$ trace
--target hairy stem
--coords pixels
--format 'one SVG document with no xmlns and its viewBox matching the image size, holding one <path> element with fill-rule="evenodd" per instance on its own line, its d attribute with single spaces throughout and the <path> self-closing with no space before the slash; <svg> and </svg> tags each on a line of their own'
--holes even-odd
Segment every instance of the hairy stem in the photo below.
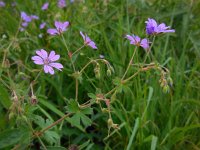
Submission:
<svg viewBox="0 0 200 150">
<path fill-rule="evenodd" d="M 62 40 L 67 50 L 68 54 L 70 53 L 69 49 L 68 48 L 67 43 L 66 43 L 63 35 L 61 33 Z M 71 57 L 70 59 L 74 72 L 76 72 L 75 66 L 74 63 L 73 64 Z"/>
<path fill-rule="evenodd" d="M 121 80 L 123 80 L 125 77 L 133 61 L 133 59 L 135 55 L 136 51 L 138 47 L 136 46 L 134 50 L 133 54 L 130 60 L 127 68 Z"/>
</svg>

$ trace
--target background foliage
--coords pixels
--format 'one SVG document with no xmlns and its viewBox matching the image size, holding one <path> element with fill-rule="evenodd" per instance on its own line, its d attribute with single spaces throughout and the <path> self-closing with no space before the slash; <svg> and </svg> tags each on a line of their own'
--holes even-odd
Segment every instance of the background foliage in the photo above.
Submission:
<svg viewBox="0 0 200 150">
<path fill-rule="evenodd" d="M 41 11 L 41 7 L 45 0 L 16 0 L 17 4 L 14 8 L 10 5 L 12 1 L 8 0 L 5 8 L 0 8 L 0 57 L 1 63 L 6 52 L 6 66 L 1 65 L 0 74 L 0 149 L 39 149 L 42 140 L 48 149 L 79 149 L 125 149 L 129 150 L 136 149 L 158 149 L 162 150 L 173 149 L 200 149 L 200 81 L 200 43 L 199 39 L 200 31 L 200 2 L 192 0 L 96 0 L 76 1 L 72 3 L 68 2 L 67 9 L 58 9 L 56 1 L 52 1 L 47 11 Z M 47 36 L 46 29 L 40 30 L 39 25 L 42 21 L 46 21 L 48 27 L 53 27 L 54 20 L 70 21 L 71 25 L 68 31 L 63 35 L 71 51 L 74 51 L 81 46 L 83 42 L 78 31 L 85 31 L 96 43 L 99 50 L 95 51 L 90 48 L 83 49 L 77 60 L 77 65 L 80 70 L 87 62 L 89 58 L 98 58 L 100 54 L 104 55 L 114 68 L 115 72 L 111 77 L 106 76 L 106 68 L 101 64 L 101 78 L 96 80 L 92 66 L 85 70 L 82 81 L 79 87 L 79 103 L 81 104 L 99 92 L 106 93 L 113 87 L 112 79 L 122 76 L 133 52 L 134 46 L 124 39 L 124 35 L 133 33 L 145 37 L 145 22 L 149 17 L 170 25 L 176 30 L 175 34 L 168 34 L 156 37 L 152 52 L 158 62 L 169 69 L 174 83 L 172 90 L 168 94 L 164 94 L 159 84 L 159 77 L 156 71 L 149 71 L 140 74 L 129 83 L 122 92 L 117 94 L 116 99 L 111 106 L 113 122 L 119 124 L 120 130 L 111 129 L 111 134 L 107 138 L 108 130 L 107 121 L 109 116 L 102 112 L 97 103 L 90 108 L 80 110 L 73 100 L 75 95 L 75 82 L 71 76 L 72 72 L 67 52 L 60 38 Z M 30 84 L 38 74 L 33 69 L 40 69 L 30 59 L 35 53 L 35 49 L 41 49 L 54 50 L 61 55 L 61 62 L 65 67 L 62 72 L 58 72 L 53 76 L 42 73 L 34 86 L 34 93 L 37 97 L 38 104 L 31 103 L 30 92 Z M 26 31 L 17 33 L 20 22 L 20 11 L 38 15 L 41 19 L 31 23 Z M 59 124 L 48 130 L 38 138 L 34 138 L 33 131 L 39 131 L 47 127 L 63 116 L 67 112 L 75 113 L 74 117 L 67 118 Z M 140 62 L 144 59 L 145 51 L 139 48 L 135 58 L 135 63 Z M 129 75 L 133 74 L 136 68 L 132 67 Z M 20 102 L 14 102 L 16 94 Z M 43 39 L 37 36 L 42 33 Z"/>
</svg>

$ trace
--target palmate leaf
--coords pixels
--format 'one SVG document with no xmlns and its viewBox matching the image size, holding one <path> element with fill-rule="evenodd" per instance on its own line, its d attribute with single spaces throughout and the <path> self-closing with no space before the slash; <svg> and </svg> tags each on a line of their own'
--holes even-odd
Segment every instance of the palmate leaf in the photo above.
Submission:
<svg viewBox="0 0 200 150">
<path fill-rule="evenodd" d="M 67 110 L 71 113 L 74 113 L 74 115 L 69 119 L 72 125 L 76 126 L 85 127 L 85 128 L 89 126 L 89 124 L 90 126 L 92 122 L 90 118 L 87 116 L 85 115 L 91 115 L 93 113 L 93 109 L 91 108 L 79 108 L 78 103 L 74 100 L 70 100 L 68 104 Z"/>
<path fill-rule="evenodd" d="M 52 131 L 52 128 L 48 130 L 44 133 L 44 136 L 43 136 L 46 141 L 52 145 L 54 144 L 58 144 L 59 142 L 60 137 L 58 133 L 56 131 Z M 47 119 L 46 120 L 40 116 L 35 115 L 33 118 L 34 118 L 34 122 L 38 125 L 39 125 L 41 129 L 43 129 L 47 127 L 53 123 L 51 120 Z"/>
<path fill-rule="evenodd" d="M 26 127 L 21 128 L 23 127 L 19 128 L 21 129 L 15 128 L 16 129 L 11 129 L 4 131 L 0 133 L 0 149 L 5 149 L 7 147 L 12 146 L 18 143 L 23 143 L 25 146 L 29 141 L 31 133 Z"/>
</svg>

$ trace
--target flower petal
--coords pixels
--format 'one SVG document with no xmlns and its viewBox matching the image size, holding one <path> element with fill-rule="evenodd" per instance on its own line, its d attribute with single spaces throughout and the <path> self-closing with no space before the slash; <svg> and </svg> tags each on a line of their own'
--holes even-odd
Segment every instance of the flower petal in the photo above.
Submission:
<svg viewBox="0 0 200 150">
<path fill-rule="evenodd" d="M 81 30 L 80 33 L 85 43 L 86 36 L 85 38 L 85 36 L 82 32 Z"/>
<path fill-rule="evenodd" d="M 62 31 L 66 31 L 68 27 L 70 24 L 67 20 L 66 23 L 65 21 L 62 25 L 62 29 L 61 27 Z"/>
<path fill-rule="evenodd" d="M 55 21 L 55 23 L 54 24 L 57 30 L 61 29 L 63 25 L 63 23 L 59 21 Z"/>
<path fill-rule="evenodd" d="M 44 10 L 48 9 L 49 3 L 47 2 L 45 3 L 44 3 L 41 9 Z"/>
<path fill-rule="evenodd" d="M 131 41 L 135 39 L 130 35 L 126 35 L 126 38 Z"/>
<path fill-rule="evenodd" d="M 92 40 L 91 43 L 90 41 L 88 45 L 92 48 L 95 49 L 97 49 L 97 48 L 94 42 Z"/>
<path fill-rule="evenodd" d="M 51 61 L 55 61 L 59 60 L 60 56 L 61 55 L 57 55 L 56 56 L 55 51 L 51 51 L 49 55 L 49 60 Z"/>
<path fill-rule="evenodd" d="M 32 20 L 33 19 L 24 12 L 21 12 L 21 17 L 23 21 L 27 22 L 31 22 Z"/>
<path fill-rule="evenodd" d="M 44 65 L 44 72 L 47 73 L 49 72 L 48 66 L 46 65 Z"/>
<path fill-rule="evenodd" d="M 53 75 L 54 74 L 54 70 L 51 66 L 45 65 L 44 66 L 44 71 L 45 73 L 49 73 Z"/>
<path fill-rule="evenodd" d="M 41 57 L 37 56 L 33 56 L 31 59 L 34 61 L 43 61 L 43 59 Z"/>
<path fill-rule="evenodd" d="M 59 63 L 51 63 L 49 64 L 52 68 L 53 67 L 61 71 L 63 70 L 61 70 L 63 67 L 63 65 Z"/>
<path fill-rule="evenodd" d="M 140 44 L 140 46 L 144 48 L 144 49 L 148 49 L 149 47 L 149 43 L 147 39 L 145 38 L 144 40 L 143 38 Z"/>
<path fill-rule="evenodd" d="M 51 66 L 47 66 L 48 68 L 49 73 L 52 75 L 54 74 L 54 70 Z"/>
<path fill-rule="evenodd" d="M 42 50 L 37 50 L 36 53 L 38 55 L 42 58 L 45 59 L 48 57 L 48 54 L 45 50 L 41 49 Z"/>
<path fill-rule="evenodd" d="M 43 29 L 46 25 L 46 23 L 44 22 L 40 24 L 40 29 Z"/>
<path fill-rule="evenodd" d="M 55 29 L 48 29 L 47 32 L 48 33 L 51 35 L 55 35 L 60 33 Z"/>
</svg>

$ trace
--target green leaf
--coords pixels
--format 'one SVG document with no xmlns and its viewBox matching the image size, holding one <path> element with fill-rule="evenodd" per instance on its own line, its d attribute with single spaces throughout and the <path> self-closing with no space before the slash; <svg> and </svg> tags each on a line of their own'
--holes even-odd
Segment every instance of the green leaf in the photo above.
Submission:
<svg viewBox="0 0 200 150">
<path fill-rule="evenodd" d="M 156 147 L 158 139 L 155 135 L 154 137 L 153 135 L 151 145 L 151 150 L 156 150 Z"/>
<path fill-rule="evenodd" d="M 133 142 L 133 140 L 139 127 L 139 118 L 136 118 L 135 124 L 133 129 L 132 132 L 131 137 L 130 137 L 128 145 L 126 150 L 130 150 Z"/>
<path fill-rule="evenodd" d="M 93 114 L 93 109 L 91 108 L 86 108 L 80 111 L 84 114 L 89 115 Z"/>
<path fill-rule="evenodd" d="M 59 146 L 47 146 L 47 148 L 46 146 L 47 150 L 68 150 L 66 148 Z M 44 150 L 43 147 L 42 150 Z"/>
<path fill-rule="evenodd" d="M 121 79 L 117 77 L 113 79 L 113 84 L 117 86 L 121 86 Z"/>
<path fill-rule="evenodd" d="M 59 134 L 55 131 L 54 131 L 49 130 L 45 132 L 44 135 L 44 139 L 49 143 L 52 145 L 55 145 L 53 144 L 58 145 L 59 144 L 60 138 Z"/>
<path fill-rule="evenodd" d="M 39 102 L 43 104 L 44 106 L 48 108 L 55 113 L 61 117 L 63 117 L 65 114 L 58 109 L 52 104 L 45 100 L 40 99 Z M 72 122 L 71 118 L 65 118 L 65 120 L 66 120 L 70 123 L 75 126 L 79 129 L 84 132 L 84 130 L 80 125 L 74 124 Z"/>
<path fill-rule="evenodd" d="M 82 122 L 85 127 L 87 127 L 91 125 L 92 123 L 91 119 L 84 114 L 82 113 L 80 113 L 80 117 Z"/>
<path fill-rule="evenodd" d="M 9 129 L 11 130 L 7 130 L 5 131 L 0 133 L 0 149 L 10 146 L 14 145 L 15 144 L 20 141 L 21 137 L 23 136 L 23 132 L 21 130 L 17 129 Z"/>
<path fill-rule="evenodd" d="M 85 128 L 89 126 L 89 124 L 90 126 L 92 122 L 90 118 L 86 116 L 83 112 L 80 111 L 75 114 L 70 118 L 71 124 L 75 126 L 76 124 L 76 126 L 80 126 L 82 128 L 81 122 Z"/>
<path fill-rule="evenodd" d="M 77 101 L 76 101 L 72 99 L 70 101 L 69 99 L 68 107 L 67 107 L 69 112 L 71 113 L 75 113 L 79 111 L 79 107 Z"/>
<path fill-rule="evenodd" d="M 54 144 L 58 144 L 60 139 L 60 138 L 59 134 L 55 131 L 52 131 L 52 129 L 53 129 L 57 126 L 53 126 L 55 127 L 50 129 L 44 133 L 44 136 L 43 136 L 46 141 L 52 145 Z M 36 115 L 33 116 L 34 121 L 37 125 L 41 127 L 41 129 L 45 128 L 49 126 L 53 123 L 51 120 L 47 119 L 46 120 L 40 116 Z"/>
<path fill-rule="evenodd" d="M 92 93 L 88 93 L 88 97 L 90 97 L 92 99 L 96 99 L 96 95 Z"/>
<path fill-rule="evenodd" d="M 81 116 L 80 118 L 80 113 L 77 113 L 70 118 L 72 125 L 76 125 L 81 126 L 80 124 L 80 120 Z"/>
<path fill-rule="evenodd" d="M 39 100 L 39 103 L 43 104 L 44 106 L 48 108 L 55 113 L 60 116 L 61 116 L 61 117 L 65 115 L 65 114 L 55 107 L 54 105 L 47 101 L 42 99 L 41 97 Z"/>
<path fill-rule="evenodd" d="M 88 141 L 87 141 L 79 146 L 79 150 L 81 150 L 85 148 L 85 147 L 89 145 L 90 141 L 89 139 Z"/>
<path fill-rule="evenodd" d="M 2 104 L 4 108 L 8 109 L 11 105 L 11 101 L 7 90 L 0 84 L 0 101 Z"/>
</svg>

